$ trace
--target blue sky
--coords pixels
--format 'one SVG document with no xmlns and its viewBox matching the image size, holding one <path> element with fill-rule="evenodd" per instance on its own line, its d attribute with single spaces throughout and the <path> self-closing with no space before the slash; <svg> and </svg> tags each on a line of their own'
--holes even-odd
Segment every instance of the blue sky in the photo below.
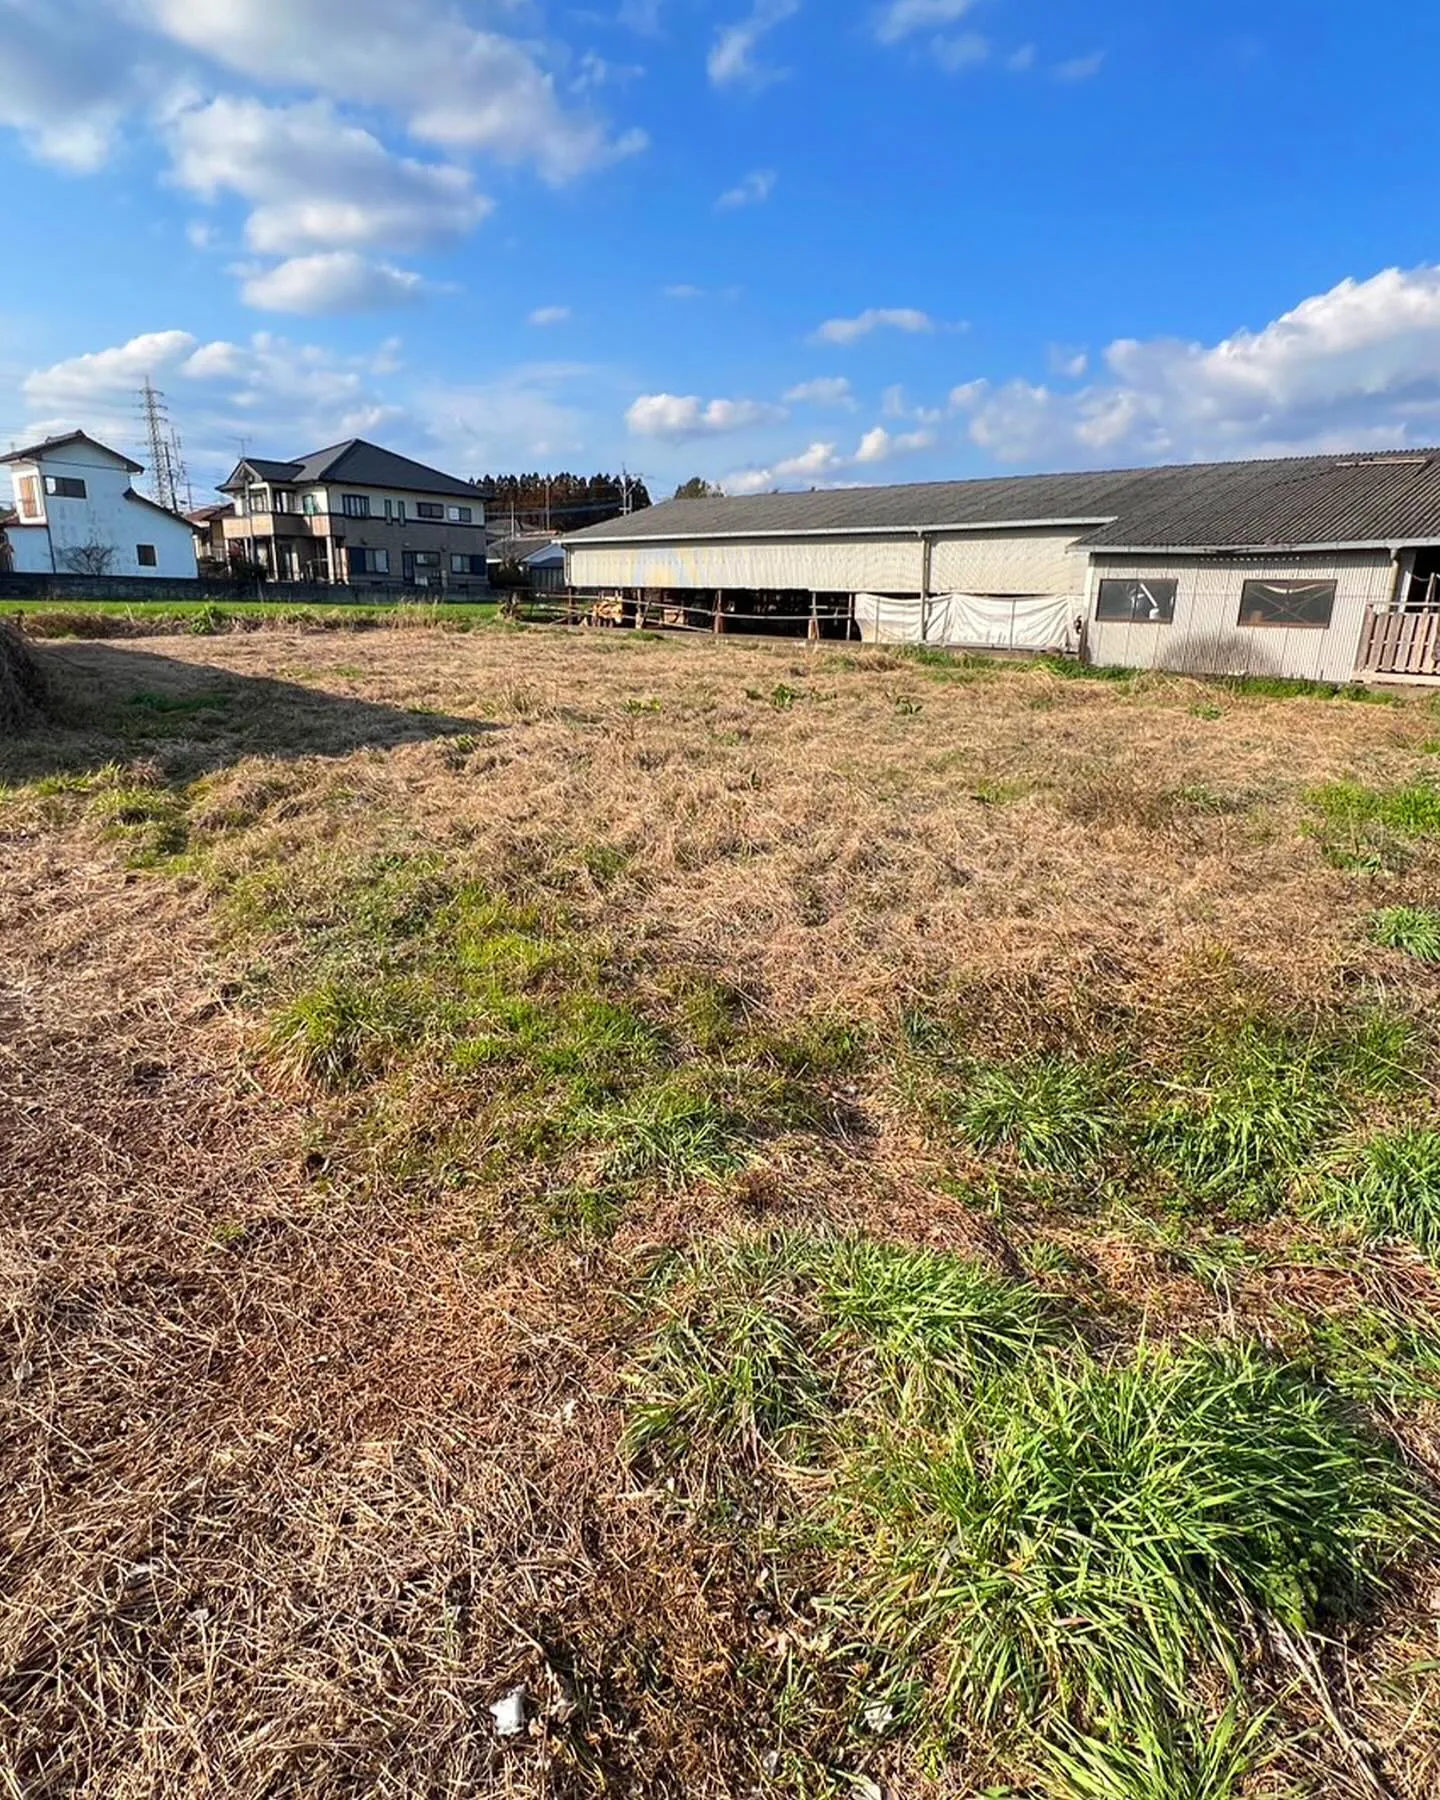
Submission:
<svg viewBox="0 0 1440 1800">
<path fill-rule="evenodd" d="M 72 0 L 0 0 L 0 183 L 6 196 L 0 283 L 0 440 L 75 424 L 135 448 L 134 390 L 147 373 L 165 390 L 201 496 L 240 450 L 291 456 L 358 432 L 463 474 L 527 467 L 638 469 L 658 496 L 694 472 L 744 490 L 1440 441 L 1440 254 L 1434 197 L 1440 156 L 1421 79 L 1440 51 L 1440 17 L 1403 0 L 1065 4 L 1057 0 Z"/>
</svg>

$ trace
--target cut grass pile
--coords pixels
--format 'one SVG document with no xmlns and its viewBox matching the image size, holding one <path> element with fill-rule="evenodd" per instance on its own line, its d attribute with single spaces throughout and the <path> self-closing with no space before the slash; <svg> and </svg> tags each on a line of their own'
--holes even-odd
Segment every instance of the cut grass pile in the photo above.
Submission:
<svg viewBox="0 0 1440 1800">
<path fill-rule="evenodd" d="M 1278 1635 L 1305 1643 L 1378 1595 L 1387 1572 L 1440 1524 L 1440 1514 L 1390 1447 L 1349 1418 L 1332 1393 L 1253 1346 L 1155 1346 L 1100 1352 L 1083 1349 L 1052 1303 L 1034 1290 L 953 1258 L 859 1241 L 787 1235 L 705 1248 L 668 1273 L 656 1296 L 663 1320 L 637 1368 L 627 1450 L 699 1491 L 746 1503 L 738 1472 L 792 1473 L 788 1502 L 764 1487 L 752 1516 L 821 1555 L 827 1569 L 815 1609 L 846 1658 L 869 1664 L 889 1715 L 930 1739 L 940 1754 L 990 1754 L 1024 1739 L 1056 1796 L 1084 1792 L 1081 1774 L 1147 1758 L 1175 1793 L 1242 1767 L 1254 1735 L 1253 1657 Z M 1219 1682 L 1227 1710 L 1219 1727 L 1194 1696 Z"/>
</svg>

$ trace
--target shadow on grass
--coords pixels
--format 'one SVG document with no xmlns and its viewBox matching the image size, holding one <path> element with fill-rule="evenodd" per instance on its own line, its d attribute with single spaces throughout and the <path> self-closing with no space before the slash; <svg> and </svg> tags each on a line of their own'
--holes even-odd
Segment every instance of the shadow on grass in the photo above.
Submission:
<svg viewBox="0 0 1440 1800">
<path fill-rule="evenodd" d="M 34 730 L 0 738 L 0 781 L 23 782 L 57 772 L 78 773 L 151 756 L 162 757 L 169 774 L 190 780 L 248 757 L 342 756 L 362 748 L 387 748 L 465 734 L 476 735 L 504 729 L 497 724 L 371 702 L 307 685 L 251 675 L 102 642 L 34 647 L 48 690 L 50 721 Z"/>
</svg>

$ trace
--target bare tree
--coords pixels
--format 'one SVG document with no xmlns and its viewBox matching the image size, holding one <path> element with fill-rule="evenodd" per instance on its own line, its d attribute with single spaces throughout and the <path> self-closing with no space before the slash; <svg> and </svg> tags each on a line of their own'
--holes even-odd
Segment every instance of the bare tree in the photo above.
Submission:
<svg viewBox="0 0 1440 1800">
<path fill-rule="evenodd" d="M 78 575 L 93 576 L 104 576 L 111 572 L 116 553 L 114 545 L 93 542 L 74 546 L 62 553 L 61 560 L 67 572 Z"/>
</svg>

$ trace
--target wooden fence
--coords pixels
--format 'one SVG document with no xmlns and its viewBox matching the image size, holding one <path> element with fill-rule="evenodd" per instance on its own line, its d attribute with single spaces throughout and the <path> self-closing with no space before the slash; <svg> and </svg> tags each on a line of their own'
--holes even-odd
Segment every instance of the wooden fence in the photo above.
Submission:
<svg viewBox="0 0 1440 1800">
<path fill-rule="evenodd" d="M 1440 606 L 1426 606 L 1420 608 L 1390 611 L 1372 611 L 1368 619 L 1362 647 L 1360 667 L 1364 673 L 1402 676 L 1440 676 Z"/>
</svg>

